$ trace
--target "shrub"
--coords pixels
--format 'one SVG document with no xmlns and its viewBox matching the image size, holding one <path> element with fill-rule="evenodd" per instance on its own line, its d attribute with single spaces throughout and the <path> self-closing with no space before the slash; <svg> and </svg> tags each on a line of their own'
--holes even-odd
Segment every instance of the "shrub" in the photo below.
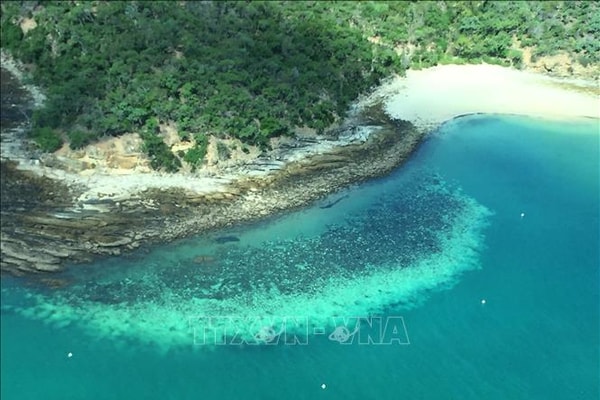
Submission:
<svg viewBox="0 0 600 400">
<path fill-rule="evenodd" d="M 142 150 L 147 154 L 150 159 L 150 164 L 153 169 L 158 170 L 163 169 L 169 172 L 177 172 L 181 166 L 181 162 L 172 152 L 159 135 L 155 133 L 145 130 L 141 134 L 143 141 Z"/>
<path fill-rule="evenodd" d="M 507 56 L 510 61 L 511 61 L 512 65 L 518 68 L 521 68 L 523 60 L 523 55 L 522 51 L 515 49 L 510 49 Z"/>
<path fill-rule="evenodd" d="M 584 54 L 577 56 L 577 60 L 583 67 L 587 67 L 591 62 L 590 57 Z"/>
<path fill-rule="evenodd" d="M 227 159 L 231 156 L 231 152 L 230 150 L 225 143 L 221 142 L 217 142 L 217 151 L 219 159 Z"/>
<path fill-rule="evenodd" d="M 7 46 L 5 47 L 12 48 L 17 46 L 21 40 L 23 36 L 22 30 L 18 26 L 13 23 L 9 21 L 3 21 L 0 29 L 2 46 Z"/>
<path fill-rule="evenodd" d="M 195 169 L 196 166 L 200 165 L 204 158 L 207 152 L 208 144 L 208 138 L 203 134 L 195 134 L 194 138 L 196 142 L 194 146 L 187 151 L 184 157 L 184 161 L 191 165 Z"/>
<path fill-rule="evenodd" d="M 195 167 L 199 165 L 203 160 L 206 154 L 206 147 L 202 147 L 197 144 L 191 148 L 187 151 L 184 157 L 184 161 L 191 165 Z"/>
<path fill-rule="evenodd" d="M 206 135 L 202 134 L 195 134 L 194 136 L 194 140 L 195 140 L 197 145 L 206 148 L 208 145 L 208 138 Z"/>
<path fill-rule="evenodd" d="M 48 127 L 43 127 L 41 128 L 34 128 L 30 134 L 39 148 L 43 151 L 48 152 L 53 152 L 59 149 L 62 145 L 63 141 L 59 134 L 54 130 Z"/>
<path fill-rule="evenodd" d="M 164 169 L 167 172 L 178 172 L 182 165 L 180 160 L 166 147 L 166 151 L 161 152 L 158 156 L 153 158 L 151 161 L 151 167 L 156 170 Z"/>
<path fill-rule="evenodd" d="M 82 148 L 88 144 L 94 139 L 92 135 L 87 132 L 84 132 L 80 130 L 74 130 L 67 133 L 69 140 L 69 147 L 74 150 Z"/>
</svg>

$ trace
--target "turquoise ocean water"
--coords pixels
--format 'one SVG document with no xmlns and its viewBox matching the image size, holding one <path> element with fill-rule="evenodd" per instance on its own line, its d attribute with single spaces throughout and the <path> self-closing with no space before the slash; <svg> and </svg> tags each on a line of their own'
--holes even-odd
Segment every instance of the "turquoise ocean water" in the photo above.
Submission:
<svg viewBox="0 0 600 400">
<path fill-rule="evenodd" d="M 450 121 L 428 139 L 408 163 L 389 176 L 351 189 L 301 211 L 262 223 L 204 237 L 194 238 L 77 268 L 59 276 L 73 283 L 68 288 L 53 291 L 3 276 L 2 283 L 1 346 L 1 399 L 504 399 L 597 399 L 599 395 L 600 132 L 598 120 L 552 121 L 510 116 L 476 115 Z"/>
</svg>

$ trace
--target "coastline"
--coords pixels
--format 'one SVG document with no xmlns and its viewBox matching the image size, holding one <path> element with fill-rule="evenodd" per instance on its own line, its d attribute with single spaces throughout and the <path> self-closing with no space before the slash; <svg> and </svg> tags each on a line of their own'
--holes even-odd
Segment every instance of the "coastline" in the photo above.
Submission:
<svg viewBox="0 0 600 400">
<path fill-rule="evenodd" d="M 393 118 L 409 121 L 420 129 L 431 130 L 445 122 L 457 117 L 472 114 L 509 114 L 558 119 L 585 117 L 600 119 L 600 87 L 597 81 L 590 81 L 579 79 L 560 78 L 488 64 L 474 65 L 443 65 L 423 70 L 408 70 L 406 78 L 396 78 L 375 92 L 374 96 L 386 98 L 386 112 Z"/>
<path fill-rule="evenodd" d="M 356 103 L 350 118 L 333 135 L 299 139 L 245 165 L 237 165 L 215 174 L 214 170 L 195 174 L 183 173 L 168 175 L 142 169 L 122 170 L 69 171 L 49 165 L 23 153 L 2 154 L 4 160 L 14 160 L 19 163 L 8 168 L 21 181 L 29 179 L 42 186 L 55 188 L 44 198 L 45 208 L 29 210 L 7 225 L 3 222 L 1 271 L 15 274 L 60 270 L 64 264 L 85 261 L 96 255 L 115 255 L 144 245 L 157 243 L 260 219 L 302 207 L 353 184 L 386 174 L 403 163 L 417 147 L 425 135 L 446 121 L 462 115 L 477 113 L 516 114 L 549 118 L 600 117 L 599 89 L 586 81 L 577 82 L 501 67 L 482 64 L 478 65 L 446 65 L 420 71 L 408 71 L 405 78 L 393 78 Z M 8 235 L 5 227 L 13 229 L 16 234 Z"/>
</svg>

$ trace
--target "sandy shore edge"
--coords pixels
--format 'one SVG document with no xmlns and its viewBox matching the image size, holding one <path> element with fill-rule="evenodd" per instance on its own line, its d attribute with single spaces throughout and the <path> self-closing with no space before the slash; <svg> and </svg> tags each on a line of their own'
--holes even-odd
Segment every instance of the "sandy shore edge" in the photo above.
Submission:
<svg viewBox="0 0 600 400">
<path fill-rule="evenodd" d="M 406 77 L 396 77 L 377 89 L 369 98 L 385 98 L 386 112 L 393 118 L 408 121 L 422 130 L 432 130 L 447 121 L 459 116 L 480 113 L 525 115 L 537 117 L 560 119 L 581 117 L 600 118 L 600 88 L 598 80 L 594 81 L 579 79 L 558 78 L 489 64 L 478 64 L 474 65 L 443 65 L 423 70 L 407 71 Z"/>
</svg>

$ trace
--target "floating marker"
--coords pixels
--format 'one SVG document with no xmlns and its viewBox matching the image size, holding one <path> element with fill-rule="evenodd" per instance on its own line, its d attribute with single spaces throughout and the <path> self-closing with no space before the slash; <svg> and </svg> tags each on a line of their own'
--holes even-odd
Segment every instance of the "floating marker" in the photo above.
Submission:
<svg viewBox="0 0 600 400">
<path fill-rule="evenodd" d="M 521 213 L 520 216 L 522 218 L 524 218 L 525 214 L 526 213 Z"/>
<path fill-rule="evenodd" d="M 481 302 L 482 305 L 485 305 L 486 304 L 486 300 L 484 299 L 482 299 Z"/>
<path fill-rule="evenodd" d="M 321 387 L 323 390 L 326 389 L 326 384 L 323 383 L 321 386 Z"/>
<path fill-rule="evenodd" d="M 70 351 L 67 355 L 68 358 L 71 358 L 73 355 Z"/>
</svg>

